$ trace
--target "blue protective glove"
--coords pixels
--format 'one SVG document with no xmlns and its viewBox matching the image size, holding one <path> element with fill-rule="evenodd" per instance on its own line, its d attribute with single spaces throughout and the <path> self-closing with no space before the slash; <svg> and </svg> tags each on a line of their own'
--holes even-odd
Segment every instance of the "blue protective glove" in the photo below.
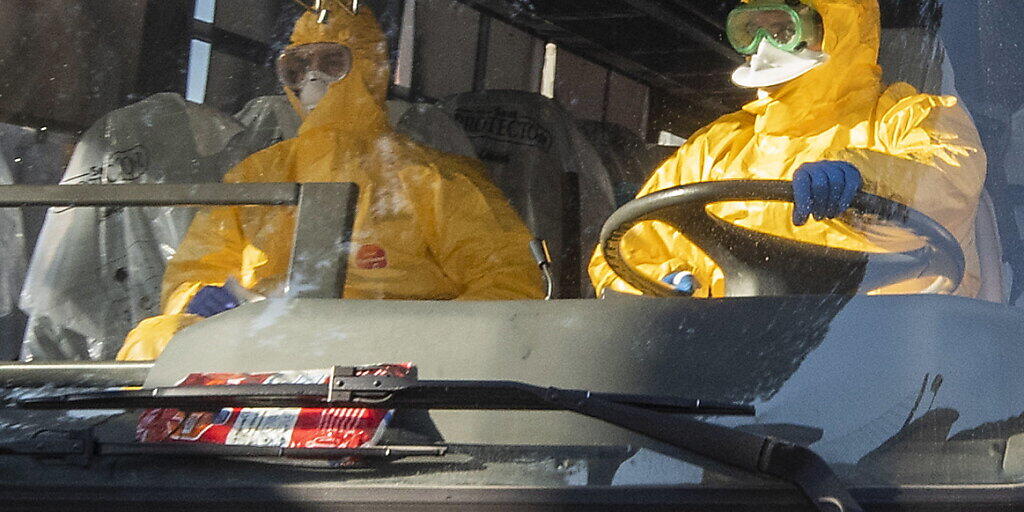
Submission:
<svg viewBox="0 0 1024 512">
<path fill-rule="evenodd" d="M 205 317 L 210 317 L 228 310 L 239 306 L 239 300 L 229 291 L 223 287 L 215 286 L 205 286 L 196 294 L 190 302 L 187 308 L 187 312 Z"/>
<path fill-rule="evenodd" d="M 677 291 L 690 295 L 694 293 L 699 285 L 692 273 L 687 271 L 682 271 L 669 274 L 662 278 L 662 282 L 668 284 Z"/>
<path fill-rule="evenodd" d="M 793 177 L 794 208 L 793 213 L 793 223 L 798 226 L 804 225 L 812 214 L 816 220 L 836 217 L 847 210 L 862 184 L 861 172 L 850 163 L 841 161 L 819 161 L 804 164 L 799 167 Z"/>
</svg>

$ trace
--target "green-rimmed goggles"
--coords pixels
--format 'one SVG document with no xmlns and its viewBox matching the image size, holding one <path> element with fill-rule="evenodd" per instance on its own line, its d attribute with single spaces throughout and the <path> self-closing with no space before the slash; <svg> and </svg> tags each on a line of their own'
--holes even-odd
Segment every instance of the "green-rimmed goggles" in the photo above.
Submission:
<svg viewBox="0 0 1024 512">
<path fill-rule="evenodd" d="M 753 2 L 733 9 L 727 18 L 726 31 L 729 41 L 736 51 L 744 55 L 753 55 L 764 40 L 783 51 L 795 52 L 807 45 L 821 42 L 823 33 L 820 16 L 810 6 L 796 1 L 767 0 Z"/>
</svg>

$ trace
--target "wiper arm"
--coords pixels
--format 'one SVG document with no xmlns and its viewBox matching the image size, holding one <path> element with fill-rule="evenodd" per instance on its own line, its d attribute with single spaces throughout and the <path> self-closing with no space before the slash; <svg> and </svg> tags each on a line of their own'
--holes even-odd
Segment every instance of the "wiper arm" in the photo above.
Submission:
<svg viewBox="0 0 1024 512">
<path fill-rule="evenodd" d="M 509 381 L 480 381 L 424 380 L 408 377 L 374 376 L 370 375 L 356 376 L 357 367 L 334 367 L 329 385 L 317 384 L 280 384 L 160 387 L 138 390 L 122 390 L 58 394 L 21 399 L 17 402 L 21 408 L 74 410 L 82 409 L 173 408 L 195 411 L 216 411 L 228 407 L 352 407 L 386 409 L 528 410 L 561 410 L 563 406 L 554 403 L 537 393 L 545 388 Z M 754 408 L 748 405 L 664 396 L 605 393 L 593 393 L 581 390 L 557 390 L 581 399 L 593 397 L 630 407 L 661 412 L 707 415 L 754 415 Z"/>
<path fill-rule="evenodd" d="M 753 474 L 771 476 L 796 485 L 820 512 L 858 512 L 862 510 L 825 461 L 810 449 L 772 437 L 758 435 L 677 415 L 672 415 L 631 407 L 594 397 L 582 399 L 550 389 L 545 391 L 547 400 L 565 410 L 573 411 L 649 437 L 680 449 Z"/>
<path fill-rule="evenodd" d="M 820 511 L 841 511 L 860 512 L 860 508 L 825 461 L 808 448 L 776 439 L 684 417 L 678 413 L 705 415 L 753 415 L 753 406 L 656 396 L 602 393 L 535 386 L 523 383 L 503 381 L 422 381 L 409 377 L 356 376 L 355 367 L 335 367 L 328 385 L 280 385 L 183 387 L 57 395 L 19 400 L 21 407 L 41 409 L 94 409 L 148 407 L 169 407 L 196 410 L 217 410 L 224 407 L 370 407 L 375 408 L 555 410 L 573 411 L 649 437 L 677 448 L 753 474 L 771 476 L 795 484 Z"/>
</svg>

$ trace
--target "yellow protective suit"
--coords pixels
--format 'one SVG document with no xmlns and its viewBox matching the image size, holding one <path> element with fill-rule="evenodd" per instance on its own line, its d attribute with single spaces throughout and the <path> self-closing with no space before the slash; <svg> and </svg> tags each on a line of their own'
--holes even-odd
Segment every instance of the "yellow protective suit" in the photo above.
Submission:
<svg viewBox="0 0 1024 512">
<path fill-rule="evenodd" d="M 389 74 L 384 37 L 372 13 L 364 5 L 355 16 L 334 3 L 328 24 L 319 24 L 310 12 L 297 21 L 292 37 L 292 46 L 318 42 L 338 42 L 351 48 L 354 66 L 347 77 L 331 85 L 326 97 L 304 118 L 298 136 L 250 156 L 225 176 L 224 182 L 356 182 L 360 191 L 344 297 L 359 299 L 519 299 L 542 298 L 540 274 L 527 248 L 531 235 L 498 189 L 487 180 L 480 162 L 431 150 L 393 132 L 387 124 L 385 101 Z M 175 332 L 203 318 L 183 313 L 192 298 L 205 285 L 220 285 L 233 276 L 244 286 L 269 296 L 281 291 L 289 262 L 294 222 L 292 207 L 224 207 L 200 211 L 168 266 L 163 282 L 163 315 L 142 321 L 128 336 L 117 359 L 140 360 L 156 358 Z M 296 109 L 303 112 L 291 91 L 287 91 Z"/>
<path fill-rule="evenodd" d="M 980 285 L 977 250 L 974 241 L 974 217 L 985 177 L 986 161 L 976 129 L 955 98 L 921 94 L 905 82 L 883 88 L 877 58 L 880 39 L 880 15 L 877 0 L 801 0 L 819 10 L 825 26 L 824 51 L 830 56 L 826 63 L 772 91 L 759 91 L 758 99 L 700 129 L 650 177 L 638 196 L 687 183 L 734 179 L 790 179 L 800 164 L 828 159 L 851 161 L 863 173 L 864 190 L 912 206 L 941 223 L 960 241 L 966 257 L 966 275 L 956 294 L 975 296 Z M 691 271 L 700 283 L 695 297 L 723 296 L 725 282 L 719 267 L 683 235 L 663 223 L 643 222 L 624 236 L 622 244 L 624 258 L 654 280 L 678 271 Z M 741 226 L 805 242 L 875 252 L 912 248 L 884 245 L 838 220 L 810 221 L 803 227 L 793 226 L 791 203 L 750 202 L 719 203 L 708 207 L 710 213 Z M 590 262 L 590 276 L 599 295 L 606 289 L 635 294 L 640 293 L 615 275 L 598 248 Z M 935 282 L 935 278 L 923 278 L 886 287 L 871 293 L 918 293 Z"/>
</svg>

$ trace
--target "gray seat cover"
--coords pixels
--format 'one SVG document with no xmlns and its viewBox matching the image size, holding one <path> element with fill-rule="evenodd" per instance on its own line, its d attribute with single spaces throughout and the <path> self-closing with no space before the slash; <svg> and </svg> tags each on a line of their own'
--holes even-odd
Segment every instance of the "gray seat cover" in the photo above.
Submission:
<svg viewBox="0 0 1024 512">
<path fill-rule="evenodd" d="M 491 90 L 455 95 L 440 102 L 439 106 L 456 119 L 472 142 L 478 156 L 488 167 L 492 179 L 504 192 L 535 235 L 548 241 L 555 264 L 561 275 L 556 275 L 556 293 L 561 296 L 574 296 L 578 290 L 565 290 L 570 270 L 581 283 L 584 295 L 591 292 L 585 268 L 598 239 L 601 225 L 615 209 L 615 194 L 611 176 L 597 152 L 577 127 L 571 115 L 557 103 L 538 94 L 511 90 Z M 580 256 L 578 268 L 570 269 L 560 264 L 560 258 L 568 254 L 566 226 L 574 224 L 566 217 L 564 181 L 567 174 L 576 175 L 579 185 L 579 246 L 575 248 Z"/>
</svg>

